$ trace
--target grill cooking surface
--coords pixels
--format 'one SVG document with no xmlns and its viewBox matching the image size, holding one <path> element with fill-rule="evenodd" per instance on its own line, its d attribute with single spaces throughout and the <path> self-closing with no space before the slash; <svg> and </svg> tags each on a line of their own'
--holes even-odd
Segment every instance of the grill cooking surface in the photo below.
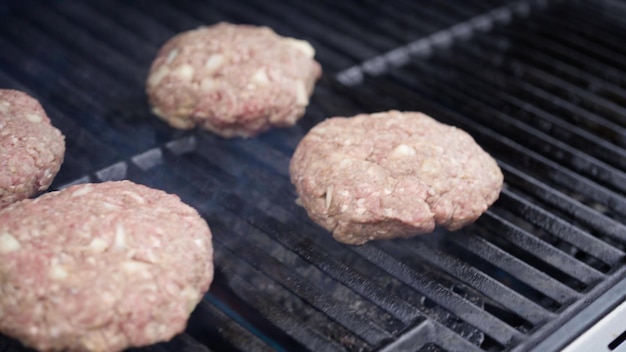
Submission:
<svg viewBox="0 0 626 352">
<path fill-rule="evenodd" d="M 256 1 L 134 1 L 17 1 L 0 5 L 0 87 L 25 90 L 39 99 L 54 123 L 67 136 L 67 158 L 52 188 L 83 182 L 128 179 L 176 194 L 200 211 L 214 231 L 216 277 L 211 289 L 192 315 L 187 331 L 171 341 L 136 351 L 402 350 L 437 351 L 478 351 L 529 350 L 623 278 L 626 240 L 626 52 L 621 43 L 626 34 L 626 5 L 618 2 L 559 2 L 453 1 L 423 5 L 407 0 L 392 2 L 322 1 L 318 2 Z M 505 175 L 505 187 L 497 203 L 476 224 L 452 234 L 442 230 L 418 238 L 347 246 L 335 242 L 327 232 L 316 226 L 294 202 L 296 196 L 287 172 L 291 154 L 306 131 L 326 117 L 387 110 L 417 110 L 468 131 L 499 163 Z M 177 32 L 220 21 L 269 25 L 279 33 L 310 40 L 326 73 L 318 84 L 305 117 L 295 127 L 271 131 L 256 138 L 227 140 L 206 132 L 173 130 L 150 114 L 143 88 L 148 68 L 159 46 Z M 16 341 L 1 338 L 0 351 L 26 351 Z"/>
</svg>

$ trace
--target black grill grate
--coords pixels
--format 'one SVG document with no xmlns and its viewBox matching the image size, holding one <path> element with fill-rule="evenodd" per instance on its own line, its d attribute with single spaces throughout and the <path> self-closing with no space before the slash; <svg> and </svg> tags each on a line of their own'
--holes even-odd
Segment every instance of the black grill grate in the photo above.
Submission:
<svg viewBox="0 0 626 352">
<path fill-rule="evenodd" d="M 316 2 L 260 1 L 45 1 L 0 3 L 0 86 L 26 90 L 41 100 L 53 121 L 67 136 L 66 161 L 53 187 L 58 188 L 76 182 L 128 179 L 174 193 L 199 210 L 211 225 L 215 238 L 217 275 L 211 289 L 194 312 L 185 333 L 168 342 L 136 351 L 242 351 L 345 350 L 494 351 L 531 349 L 623 278 L 626 241 L 626 66 L 620 40 L 626 33 L 626 5 L 616 1 L 558 1 L 457 1 L 418 3 L 407 0 L 390 2 L 325 0 Z M 442 121 L 465 129 L 498 160 L 507 184 L 498 202 L 475 224 L 453 235 L 442 231 L 409 240 L 377 242 L 354 248 L 336 243 L 298 208 L 288 174 L 289 157 L 305 132 L 325 117 L 391 109 L 421 110 Z M 225 140 L 205 132 L 172 130 L 150 115 L 143 88 L 149 65 L 159 46 L 176 32 L 220 21 L 269 25 L 282 34 L 307 39 L 314 45 L 325 71 L 303 120 L 293 128 L 276 130 L 249 140 Z M 25 351 L 17 342 L 1 338 L 0 351 Z"/>
</svg>

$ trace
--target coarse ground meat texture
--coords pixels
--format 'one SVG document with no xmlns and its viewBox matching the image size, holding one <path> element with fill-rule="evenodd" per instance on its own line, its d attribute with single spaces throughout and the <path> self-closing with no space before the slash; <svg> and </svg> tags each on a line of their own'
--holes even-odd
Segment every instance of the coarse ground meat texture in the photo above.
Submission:
<svg viewBox="0 0 626 352">
<path fill-rule="evenodd" d="M 299 196 L 299 200 L 313 220 L 331 232 L 336 240 L 348 244 L 362 244 L 370 240 L 406 237 L 433 231 L 437 224 L 452 230 L 456 230 L 474 221 L 498 198 L 503 182 L 503 176 L 495 160 L 479 147 L 469 134 L 457 128 L 440 123 L 422 113 L 390 111 L 369 115 L 363 114 L 350 118 L 337 117 L 328 119 L 314 127 L 302 140 L 295 151 L 290 166 L 290 175 Z"/>
<path fill-rule="evenodd" d="M 211 232 L 206 223 L 194 209 L 181 202 L 177 196 L 126 181 L 71 186 L 61 191 L 47 193 L 34 200 L 22 200 L 0 211 L 0 332 L 20 340 L 26 345 L 42 351 L 120 351 L 129 346 L 142 346 L 169 339 L 184 330 L 188 317 L 210 285 L 213 275 Z"/>
<path fill-rule="evenodd" d="M 188 129 L 197 126 L 214 132 L 224 137 L 251 137 L 274 127 L 291 126 L 303 115 L 316 81 L 321 75 L 321 66 L 313 59 L 315 52 L 312 46 L 306 41 L 279 36 L 268 27 L 221 23 L 184 32 L 167 41 L 158 53 L 152 65 L 147 82 L 147 94 L 154 113 L 175 128 Z"/>
<path fill-rule="evenodd" d="M 47 115 L 38 101 L 25 93 L 16 90 L 0 89 L 0 209 L 14 202 L 31 196 L 48 188 L 59 170 L 64 158 L 65 148 L 64 135 L 52 125 Z"/>
</svg>

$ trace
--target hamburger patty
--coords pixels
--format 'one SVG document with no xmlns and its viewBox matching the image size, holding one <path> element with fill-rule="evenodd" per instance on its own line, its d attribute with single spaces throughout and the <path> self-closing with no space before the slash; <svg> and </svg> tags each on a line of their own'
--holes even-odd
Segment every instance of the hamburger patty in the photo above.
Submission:
<svg viewBox="0 0 626 352">
<path fill-rule="evenodd" d="M 39 102 L 25 93 L 16 90 L 0 89 L 0 208 L 17 201 L 31 196 L 48 188 L 59 170 L 64 158 L 65 146 L 64 137 L 59 130 L 52 126 L 48 117 Z"/>
<path fill-rule="evenodd" d="M 198 126 L 226 137 L 242 136 L 246 137 L 253 136 L 277 126 L 291 126 L 303 115 L 316 81 L 321 76 L 321 67 L 313 58 L 315 52 L 312 46 L 305 41 L 280 36 L 266 27 L 220 23 L 215 25 L 181 33 L 168 41 L 160 50 L 152 65 L 147 82 L 147 93 L 154 113 L 175 128 L 187 129 Z"/>
<path fill-rule="evenodd" d="M 126 181 L 72 186 L 64 190 L 45 194 L 34 200 L 22 200 L 0 211 L 0 331 L 42 351 L 119 351 L 131 346 L 142 346 L 169 339 L 184 329 L 189 315 L 208 288 L 213 276 L 211 233 L 206 223 L 194 209 L 181 202 L 177 196 Z"/>
<path fill-rule="evenodd" d="M 422 113 L 391 111 L 369 115 L 363 114 L 350 118 L 337 117 L 328 119 L 314 127 L 298 145 L 290 164 L 291 180 L 295 186 L 301 202 L 313 220 L 331 232 L 336 240 L 350 244 L 362 244 L 370 240 L 412 236 L 421 233 L 431 232 L 438 224 L 454 231 L 474 221 L 497 199 L 503 183 L 503 176 L 494 159 L 481 149 L 467 133 L 457 128 L 442 124 Z"/>
</svg>

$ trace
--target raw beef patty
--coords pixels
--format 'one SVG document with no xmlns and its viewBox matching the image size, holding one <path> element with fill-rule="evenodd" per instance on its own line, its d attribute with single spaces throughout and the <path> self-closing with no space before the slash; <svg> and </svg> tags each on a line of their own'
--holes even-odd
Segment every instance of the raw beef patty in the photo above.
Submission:
<svg viewBox="0 0 626 352">
<path fill-rule="evenodd" d="M 476 144 L 470 135 L 460 129 L 440 123 L 422 113 L 391 111 L 369 115 L 362 114 L 351 118 L 336 117 L 328 119 L 314 127 L 302 140 L 295 151 L 290 166 L 290 174 L 302 204 L 312 219 L 331 232 L 336 240 L 350 244 L 361 244 L 370 240 L 412 236 L 417 234 L 430 232 L 439 224 L 453 231 L 474 221 L 497 199 L 503 183 L 503 176 L 496 162 Z"/>
<path fill-rule="evenodd" d="M 273 127 L 291 126 L 303 115 L 316 81 L 321 76 L 321 66 L 313 59 L 315 51 L 307 41 L 278 36 L 271 28 L 221 23 L 181 33 L 165 43 L 152 65 L 147 82 L 147 93 L 154 113 L 175 128 L 188 129 L 197 126 L 214 132 L 225 137 L 243 136 L 248 137 L 256 135 Z"/>
<path fill-rule="evenodd" d="M 0 209 L 14 202 L 31 196 L 48 188 L 59 170 L 64 158 L 65 146 L 64 137 L 59 130 L 52 126 L 48 117 L 39 102 L 25 93 L 16 90 L 0 89 Z"/>
<path fill-rule="evenodd" d="M 42 351 L 119 351 L 131 346 L 142 346 L 169 339 L 184 329 L 189 315 L 208 288 L 213 276 L 211 233 L 206 223 L 194 209 L 181 202 L 177 196 L 126 181 L 79 185 L 15 203 L 0 211 L 0 332 L 21 340 L 24 344 Z"/>
</svg>

